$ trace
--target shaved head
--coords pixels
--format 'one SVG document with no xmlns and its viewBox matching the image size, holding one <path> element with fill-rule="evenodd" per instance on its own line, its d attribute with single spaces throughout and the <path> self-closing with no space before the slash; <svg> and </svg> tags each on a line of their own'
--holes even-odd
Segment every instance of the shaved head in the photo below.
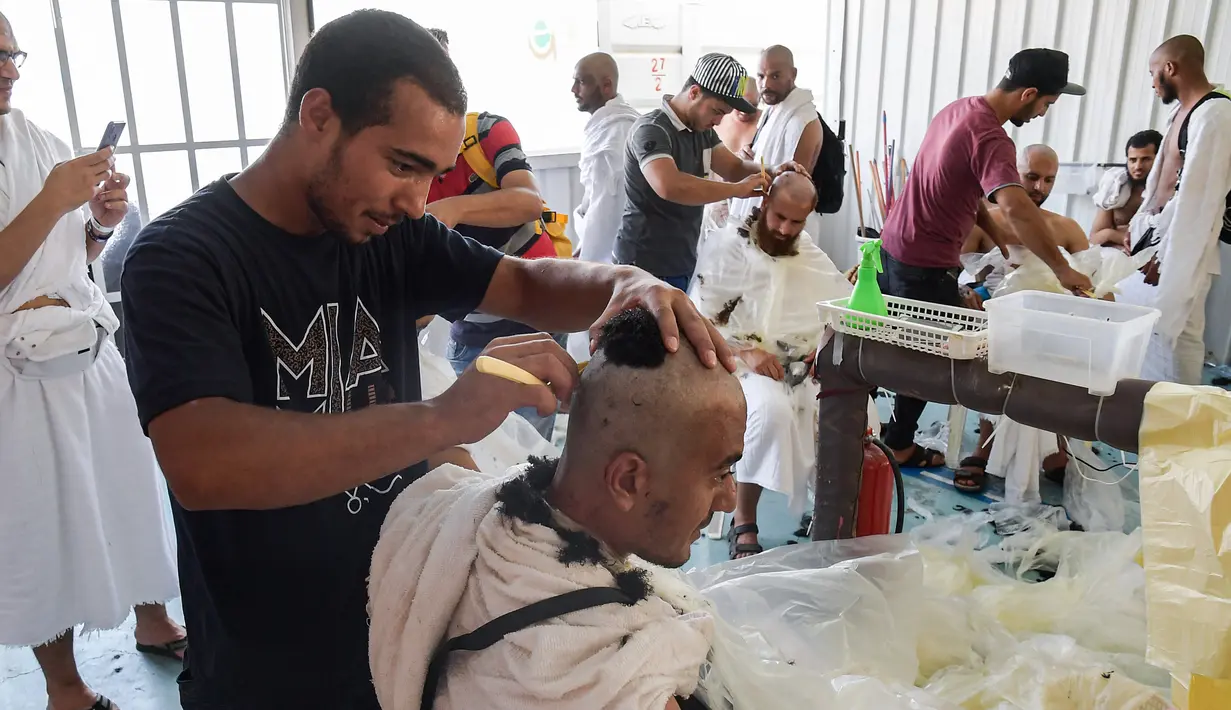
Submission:
<svg viewBox="0 0 1231 710">
<path fill-rule="evenodd" d="M 618 65 L 614 59 L 610 54 L 603 52 L 595 52 L 584 57 L 578 62 L 577 66 L 599 77 L 611 79 L 614 82 L 618 82 Z"/>
<path fill-rule="evenodd" d="M 595 52 L 584 57 L 575 65 L 574 78 L 572 89 L 580 111 L 594 113 L 618 94 L 618 65 L 612 56 L 603 52 Z"/>
<path fill-rule="evenodd" d="M 772 106 L 782 102 L 795 88 L 797 72 L 792 51 L 781 45 L 774 45 L 762 51 L 757 77 L 762 98 L 766 104 Z"/>
<path fill-rule="evenodd" d="M 1020 171 L 1028 169 L 1032 161 L 1036 161 L 1053 162 L 1059 164 L 1058 156 L 1054 150 L 1050 146 L 1043 144 L 1032 144 L 1021 148 L 1018 153 L 1018 160 L 1017 164 Z"/>
<path fill-rule="evenodd" d="M 1210 90 L 1211 86 L 1204 71 L 1205 53 L 1203 45 L 1197 38 L 1190 35 L 1180 35 L 1164 41 L 1151 55 L 1149 67 L 1156 93 L 1165 104 L 1170 104 L 1181 98 L 1187 97 L 1191 102 Z"/>
<path fill-rule="evenodd" d="M 768 194 L 763 201 L 757 223 L 757 242 L 763 251 L 773 257 L 796 255 L 798 242 L 806 222 L 816 205 L 818 197 L 815 186 L 809 177 L 789 170 L 775 178 Z"/>
<path fill-rule="evenodd" d="M 1043 144 L 1032 144 L 1020 149 L 1018 155 L 1018 171 L 1021 182 L 1036 205 L 1041 207 L 1051 194 L 1059 169 L 1059 157 L 1052 148 Z"/>
<path fill-rule="evenodd" d="M 794 67 L 794 59 L 792 51 L 788 48 L 782 45 L 773 45 L 763 50 L 763 56 L 773 60 L 783 62 L 790 67 Z"/>
<path fill-rule="evenodd" d="M 1205 57 L 1205 51 L 1203 45 L 1196 37 L 1189 35 L 1180 35 L 1164 41 L 1155 51 L 1155 55 L 1167 61 L 1175 62 L 1185 66 L 1204 67 Z"/>
<path fill-rule="evenodd" d="M 12 96 L 14 84 L 20 75 L 15 61 L 7 59 L 0 66 L 0 115 L 8 114 L 12 109 Z M 20 51 L 12 26 L 6 17 L 0 12 L 0 50 L 10 54 Z"/>
<path fill-rule="evenodd" d="M 786 200 L 809 209 L 815 206 L 817 199 L 816 187 L 810 178 L 797 172 L 788 171 L 779 175 L 773 182 L 767 199 L 771 201 Z"/>
<path fill-rule="evenodd" d="M 555 506 L 619 554 L 634 554 L 656 564 L 677 567 L 687 561 L 692 544 L 715 511 L 734 509 L 734 484 L 729 471 L 742 454 L 746 407 L 740 381 L 722 368 L 706 368 L 685 338 L 676 353 L 667 353 L 656 318 L 643 308 L 622 312 L 605 326 L 593 358 L 585 369 L 571 406 L 565 448 L 549 498 Z"/>
</svg>

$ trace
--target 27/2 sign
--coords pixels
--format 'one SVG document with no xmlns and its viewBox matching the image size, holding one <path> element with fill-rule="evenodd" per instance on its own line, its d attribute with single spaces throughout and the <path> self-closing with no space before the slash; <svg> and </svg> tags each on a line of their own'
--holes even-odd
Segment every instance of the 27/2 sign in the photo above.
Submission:
<svg viewBox="0 0 1231 710">
<path fill-rule="evenodd" d="M 657 93 L 663 93 L 663 80 L 666 76 L 666 57 L 651 57 L 651 76 L 654 81 L 654 91 Z"/>
</svg>

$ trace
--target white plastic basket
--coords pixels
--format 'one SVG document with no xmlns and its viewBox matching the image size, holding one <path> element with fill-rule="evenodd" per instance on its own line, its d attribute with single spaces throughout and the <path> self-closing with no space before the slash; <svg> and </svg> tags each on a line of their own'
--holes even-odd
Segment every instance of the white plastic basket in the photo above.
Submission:
<svg viewBox="0 0 1231 710">
<path fill-rule="evenodd" d="M 822 321 L 838 332 L 958 360 L 968 360 L 987 356 L 987 315 L 981 311 L 959 308 L 889 296 L 885 296 L 888 316 L 880 317 L 847 308 L 848 298 L 826 301 L 817 304 Z"/>
</svg>

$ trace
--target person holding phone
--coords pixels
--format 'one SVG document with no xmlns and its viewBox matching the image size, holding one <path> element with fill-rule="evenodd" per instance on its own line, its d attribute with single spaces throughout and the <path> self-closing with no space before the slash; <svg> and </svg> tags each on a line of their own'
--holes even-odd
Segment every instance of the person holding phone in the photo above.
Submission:
<svg viewBox="0 0 1231 710">
<path fill-rule="evenodd" d="M 7 20 L 0 14 L 0 541 L 0 645 L 31 646 L 45 677 L 50 710 L 108 710 L 112 702 L 93 692 L 77 671 L 73 648 L 73 631 L 115 628 L 136 608 L 138 650 L 179 658 L 186 644 L 186 633 L 156 601 L 178 597 L 172 537 L 165 523 L 165 493 L 151 447 L 139 428 L 135 404 L 113 336 L 120 323 L 101 289 L 87 276 L 87 264 L 100 254 L 112 230 L 126 215 L 128 177 L 113 170 L 113 149 L 119 133 L 111 128 L 101 149 L 74 159 L 69 147 L 12 107 L 12 94 L 25 58 Z"/>
</svg>

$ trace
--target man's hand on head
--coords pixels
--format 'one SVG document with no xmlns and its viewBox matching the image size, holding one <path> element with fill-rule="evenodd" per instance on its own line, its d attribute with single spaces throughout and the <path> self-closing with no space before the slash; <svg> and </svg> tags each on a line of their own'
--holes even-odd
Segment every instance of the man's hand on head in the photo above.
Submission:
<svg viewBox="0 0 1231 710">
<path fill-rule="evenodd" d="M 792 160 L 785 162 L 773 169 L 770 173 L 771 179 L 775 179 L 782 174 L 789 172 L 795 172 L 811 178 L 811 174 L 809 170 L 799 163 Z"/>
<path fill-rule="evenodd" d="M 618 278 L 607 308 L 590 329 L 590 352 L 594 352 L 603 325 L 616 315 L 633 307 L 642 306 L 656 317 L 667 350 L 673 353 L 678 351 L 681 330 L 693 346 L 702 363 L 709 367 L 721 365 L 733 373 L 736 368 L 736 358 L 713 324 L 701 314 L 685 293 L 639 269 L 629 268 Z"/>
</svg>

